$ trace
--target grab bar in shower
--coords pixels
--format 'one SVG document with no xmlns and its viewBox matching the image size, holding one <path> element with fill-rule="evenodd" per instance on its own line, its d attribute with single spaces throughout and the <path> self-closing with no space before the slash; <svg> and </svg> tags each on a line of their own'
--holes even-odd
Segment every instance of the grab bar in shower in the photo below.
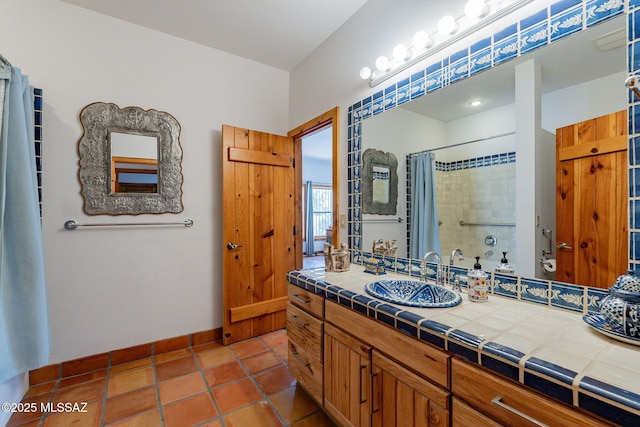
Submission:
<svg viewBox="0 0 640 427">
<path fill-rule="evenodd" d="M 459 223 L 460 226 L 502 226 L 515 227 L 515 223 L 498 223 L 480 222 L 476 223 L 470 222 L 466 222 L 461 220 Z"/>
<path fill-rule="evenodd" d="M 69 220 L 64 223 L 64 228 L 71 231 L 76 229 L 80 227 L 91 227 L 132 226 L 159 226 L 178 225 L 182 225 L 186 227 L 191 227 L 195 222 L 191 219 L 187 219 L 182 222 L 155 222 L 147 223 L 143 222 L 137 223 L 100 223 L 80 224 L 73 220 Z"/>
<path fill-rule="evenodd" d="M 385 218 L 375 219 L 377 218 L 363 219 L 360 221 L 364 222 L 385 222 L 402 223 L 403 219 L 400 217 L 396 218 Z"/>
</svg>

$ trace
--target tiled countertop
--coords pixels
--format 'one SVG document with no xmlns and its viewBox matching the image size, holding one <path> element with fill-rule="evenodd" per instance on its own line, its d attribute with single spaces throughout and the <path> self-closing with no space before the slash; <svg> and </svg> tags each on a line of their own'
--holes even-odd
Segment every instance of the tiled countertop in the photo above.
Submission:
<svg viewBox="0 0 640 427">
<path fill-rule="evenodd" d="M 496 371 L 564 402 L 579 407 L 622 425 L 640 425 L 640 347 L 615 340 L 592 329 L 582 319 L 582 313 L 491 295 L 486 303 L 469 302 L 463 289 L 463 301 L 459 306 L 448 308 L 419 308 L 403 306 L 382 301 L 368 295 L 363 288 L 366 283 L 380 279 L 406 279 L 408 276 L 391 273 L 378 277 L 365 273 L 361 265 L 352 265 L 350 271 L 340 273 L 326 272 L 322 269 L 294 271 L 288 274 L 288 281 L 369 316 L 457 355 Z"/>
</svg>

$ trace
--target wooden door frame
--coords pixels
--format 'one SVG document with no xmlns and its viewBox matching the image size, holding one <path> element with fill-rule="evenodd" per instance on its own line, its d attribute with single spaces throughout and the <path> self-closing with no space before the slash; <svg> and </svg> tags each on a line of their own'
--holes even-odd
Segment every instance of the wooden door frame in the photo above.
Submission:
<svg viewBox="0 0 640 427">
<path fill-rule="evenodd" d="M 312 119 L 288 132 L 287 136 L 293 138 L 294 144 L 295 161 L 297 165 L 302 165 L 302 146 L 301 141 L 303 137 L 315 132 L 330 125 L 332 126 L 332 183 L 333 199 L 332 240 L 335 245 L 339 243 L 339 169 L 338 153 L 339 141 L 339 107 L 337 106 L 322 114 Z M 296 192 L 295 201 L 296 223 L 296 249 L 295 259 L 296 269 L 301 269 L 303 265 L 302 258 L 302 232 L 301 228 L 302 224 L 302 167 L 297 167 L 295 172 L 296 176 Z"/>
</svg>

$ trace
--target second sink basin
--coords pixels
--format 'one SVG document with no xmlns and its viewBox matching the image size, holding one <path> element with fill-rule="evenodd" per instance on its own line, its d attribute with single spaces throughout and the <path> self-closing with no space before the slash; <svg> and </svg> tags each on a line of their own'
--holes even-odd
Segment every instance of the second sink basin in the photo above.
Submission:
<svg viewBox="0 0 640 427">
<path fill-rule="evenodd" d="M 373 296 L 386 301 L 402 305 L 427 308 L 439 308 L 450 307 L 458 305 L 462 300 L 461 296 L 457 293 L 442 286 L 420 281 L 406 280 L 377 280 L 369 283 L 365 285 L 365 291 Z"/>
</svg>

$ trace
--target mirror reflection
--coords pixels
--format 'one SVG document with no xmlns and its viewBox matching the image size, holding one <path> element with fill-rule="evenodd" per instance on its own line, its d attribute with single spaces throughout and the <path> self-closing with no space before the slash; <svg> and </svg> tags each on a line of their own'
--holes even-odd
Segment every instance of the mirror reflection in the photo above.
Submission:
<svg viewBox="0 0 640 427">
<path fill-rule="evenodd" d="M 557 276 L 542 261 L 558 257 L 557 241 L 548 239 L 556 237 L 556 133 L 560 128 L 626 109 L 628 92 L 624 87 L 626 63 L 624 17 L 618 17 L 508 62 L 364 120 L 362 126 L 362 151 L 372 147 L 393 152 L 401 163 L 417 153 L 428 152 L 434 155 L 437 220 L 441 253 L 447 262 L 452 249 L 462 248 L 465 261 L 454 260 L 456 265 L 472 266 L 475 256 L 481 256 L 483 269 L 492 270 L 501 263 L 504 251 L 516 274 L 570 282 Z M 516 82 L 516 67 L 533 59 L 541 66 L 539 126 L 534 159 L 524 153 L 517 130 L 517 117 L 521 116 L 522 100 L 516 98 L 516 86 L 527 82 Z M 409 234 L 412 220 L 409 207 L 412 168 L 399 170 L 398 213 L 407 223 L 368 221 L 369 215 L 363 215 L 362 232 L 363 249 L 377 240 L 398 240 L 398 257 L 420 258 L 409 253 L 411 245 Z M 536 199 L 536 221 L 523 220 L 517 213 L 517 200 Z M 536 194 L 518 194 L 518 179 L 536 180 Z M 522 237 L 535 240 L 535 253 L 522 253 Z M 604 37 L 616 41 L 598 49 L 596 41 Z M 496 246 L 486 244 L 486 236 L 493 236 L 497 242 Z M 626 201 L 620 200 L 618 216 L 622 216 Z M 530 169 L 530 176 L 517 175 L 516 167 L 521 171 Z M 472 101 L 483 101 L 473 108 Z M 403 141 L 393 145 L 388 141 Z"/>
<path fill-rule="evenodd" d="M 129 134 L 110 130 L 109 137 L 111 148 L 111 193 L 158 193 L 158 136 Z"/>
</svg>

